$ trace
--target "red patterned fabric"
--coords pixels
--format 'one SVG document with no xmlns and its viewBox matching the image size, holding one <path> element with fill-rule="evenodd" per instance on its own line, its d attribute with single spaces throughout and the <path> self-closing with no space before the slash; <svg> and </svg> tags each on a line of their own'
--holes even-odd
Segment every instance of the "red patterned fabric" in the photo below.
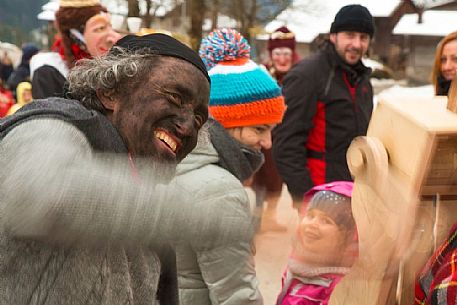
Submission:
<svg viewBox="0 0 457 305">
<path fill-rule="evenodd" d="M 85 51 L 81 49 L 80 48 L 77 44 L 72 44 L 71 49 L 72 47 L 72 52 L 74 56 L 76 61 L 77 61 L 84 58 L 91 58 L 91 55 Z M 57 38 L 54 43 L 52 47 L 52 50 L 59 53 L 63 60 L 64 59 L 64 46 L 61 38 Z"/>
<path fill-rule="evenodd" d="M 416 282 L 415 293 L 415 300 L 414 304 L 421 305 L 452 305 L 457 304 L 457 273 L 456 269 L 457 261 L 457 222 L 453 226 L 447 239 L 435 252 L 429 260 L 420 274 Z"/>
</svg>

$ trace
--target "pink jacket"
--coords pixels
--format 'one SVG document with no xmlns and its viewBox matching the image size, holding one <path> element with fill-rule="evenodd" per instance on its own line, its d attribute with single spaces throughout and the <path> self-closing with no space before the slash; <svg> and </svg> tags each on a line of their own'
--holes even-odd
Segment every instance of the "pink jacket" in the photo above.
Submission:
<svg viewBox="0 0 457 305">
<path fill-rule="evenodd" d="M 344 275 L 342 274 L 326 274 L 315 277 L 305 278 L 295 276 L 293 278 L 291 273 L 287 272 L 285 277 L 283 277 L 283 289 L 278 297 L 277 305 L 327 305 L 331 294 L 334 288 Z"/>
</svg>

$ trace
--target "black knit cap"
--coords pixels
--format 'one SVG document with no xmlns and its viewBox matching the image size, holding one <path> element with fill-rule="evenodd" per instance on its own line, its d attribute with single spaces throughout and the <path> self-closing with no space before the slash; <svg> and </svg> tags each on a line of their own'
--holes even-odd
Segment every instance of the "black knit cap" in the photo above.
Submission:
<svg viewBox="0 0 457 305">
<path fill-rule="evenodd" d="M 128 35 L 117 41 L 117 42 L 114 46 L 126 49 L 130 51 L 136 51 L 142 49 L 150 49 L 152 54 L 175 57 L 182 59 L 190 63 L 199 69 L 204 75 L 210 84 L 210 78 L 203 62 L 199 56 L 198 53 L 193 50 L 174 38 L 168 35 L 160 33 L 154 33 L 148 35 L 140 36 L 132 35 Z M 111 48 L 110 53 L 116 53 L 115 48 Z"/>
<path fill-rule="evenodd" d="M 357 32 L 366 33 L 372 38 L 375 30 L 373 17 L 367 8 L 363 6 L 354 4 L 342 7 L 335 16 L 334 21 L 331 26 L 330 33 L 337 33 L 343 31 L 353 31 Z"/>
</svg>

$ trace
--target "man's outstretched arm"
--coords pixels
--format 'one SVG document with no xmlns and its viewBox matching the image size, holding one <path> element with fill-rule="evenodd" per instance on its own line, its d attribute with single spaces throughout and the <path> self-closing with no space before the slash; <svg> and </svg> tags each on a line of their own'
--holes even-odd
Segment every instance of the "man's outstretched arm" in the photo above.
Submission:
<svg viewBox="0 0 457 305">
<path fill-rule="evenodd" d="M 90 145 L 83 134 L 75 127 L 60 120 L 46 119 L 36 119 L 22 124 L 11 131 L 0 143 L 0 164 L 2 169 L 0 176 L 2 225 L 15 236 L 57 242 L 78 242 L 99 244 L 100 242 L 129 243 L 153 243 L 178 238 L 206 238 L 220 242 L 245 238 L 250 228 L 243 228 L 244 221 L 238 221 L 231 213 L 229 208 L 212 211 L 193 208 L 192 204 L 183 204 L 185 200 L 192 200 L 192 194 L 187 194 L 176 184 L 160 184 L 161 165 L 157 165 L 146 170 L 145 178 L 140 182 L 134 179 L 125 155 L 93 153 Z"/>
</svg>

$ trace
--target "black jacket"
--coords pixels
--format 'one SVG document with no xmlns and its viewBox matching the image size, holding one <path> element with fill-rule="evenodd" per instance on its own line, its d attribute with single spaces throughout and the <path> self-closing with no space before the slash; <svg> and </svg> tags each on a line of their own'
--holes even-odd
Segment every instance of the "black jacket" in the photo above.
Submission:
<svg viewBox="0 0 457 305">
<path fill-rule="evenodd" d="M 16 70 L 14 70 L 12 74 L 10 76 L 7 81 L 7 85 L 8 87 L 13 93 L 17 100 L 16 93 L 16 89 L 19 83 L 28 81 L 29 83 L 30 79 L 30 69 L 28 63 L 21 63 Z"/>
<path fill-rule="evenodd" d="M 51 97 L 64 97 L 64 88 L 66 79 L 57 69 L 52 66 L 48 65 L 44 65 L 36 70 L 32 79 L 32 93 L 33 99 L 43 99 Z"/>
<path fill-rule="evenodd" d="M 354 66 L 347 65 L 336 52 L 333 44 L 327 43 L 321 50 L 300 62 L 289 71 L 284 80 L 283 89 L 287 108 L 283 121 L 273 132 L 273 153 L 278 169 L 286 184 L 294 200 L 302 200 L 304 193 L 314 185 L 339 180 L 352 180 L 346 162 L 346 152 L 353 138 L 361 135 L 365 135 L 373 108 L 372 98 L 373 94 L 369 78 L 371 71 L 360 62 Z"/>
</svg>

